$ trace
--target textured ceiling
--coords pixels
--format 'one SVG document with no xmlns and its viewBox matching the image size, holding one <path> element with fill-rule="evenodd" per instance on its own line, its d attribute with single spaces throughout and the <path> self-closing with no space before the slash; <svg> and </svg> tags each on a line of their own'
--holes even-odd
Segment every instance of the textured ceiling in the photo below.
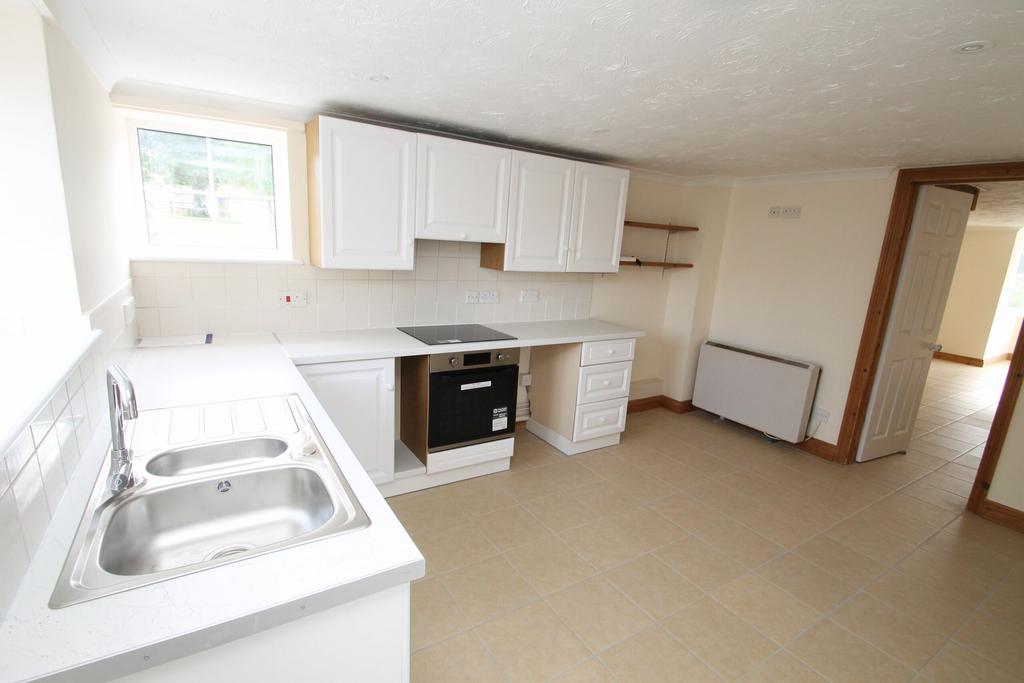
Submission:
<svg viewBox="0 0 1024 683">
<path fill-rule="evenodd" d="M 975 184 L 981 191 L 976 209 L 970 214 L 969 223 L 972 226 L 998 227 L 1012 229 L 1024 228 L 1024 182 L 996 182 L 990 183 Z"/>
<path fill-rule="evenodd" d="M 82 20 L 61 24 L 109 86 L 126 79 L 212 92 L 322 111 L 347 112 L 539 148 L 557 150 L 682 175 L 757 175 L 822 170 L 1024 158 L 1024 3 L 1020 0 L 480 0 L 177 0 L 168 3 L 133 0 L 46 0 L 64 15 L 78 14 Z M 954 53 L 952 46 L 979 38 L 995 42 L 995 48 L 972 56 Z"/>
</svg>

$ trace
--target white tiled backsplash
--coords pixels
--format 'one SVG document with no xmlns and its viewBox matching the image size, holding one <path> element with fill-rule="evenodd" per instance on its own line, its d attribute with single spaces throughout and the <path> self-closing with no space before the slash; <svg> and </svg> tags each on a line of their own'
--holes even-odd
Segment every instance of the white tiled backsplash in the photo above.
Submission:
<svg viewBox="0 0 1024 683">
<path fill-rule="evenodd" d="M 591 274 L 553 273 L 508 273 L 479 268 L 480 244 L 417 240 L 414 271 L 343 270 L 298 266 L 233 263 L 171 263 L 133 262 L 131 267 L 140 336 L 172 336 L 197 334 L 302 331 L 330 331 L 419 324 L 545 320 L 589 318 L 593 280 Z M 496 290 L 499 294 L 498 303 L 465 304 L 465 291 Z M 309 301 L 305 307 L 282 307 L 278 301 L 281 292 L 305 293 Z M 538 303 L 519 303 L 521 289 L 539 292 Z"/>
<path fill-rule="evenodd" d="M 68 378 L 50 397 L 48 402 L 2 456 L 0 460 L 0 616 L 5 611 L 37 549 L 78 462 L 81 450 L 86 448 L 103 413 L 97 399 L 98 389 L 94 354 L 87 354 L 70 373 Z"/>
</svg>

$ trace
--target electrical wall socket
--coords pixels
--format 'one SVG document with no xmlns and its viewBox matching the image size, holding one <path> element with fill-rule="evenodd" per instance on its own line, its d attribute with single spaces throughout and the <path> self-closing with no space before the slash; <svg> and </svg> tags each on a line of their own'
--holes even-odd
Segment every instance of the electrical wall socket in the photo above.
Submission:
<svg viewBox="0 0 1024 683">
<path fill-rule="evenodd" d="M 480 298 L 478 290 L 464 290 L 464 303 L 469 304 L 476 304 L 480 302 Z"/>
<path fill-rule="evenodd" d="M 303 290 L 296 290 L 294 291 L 279 291 L 278 299 L 280 307 L 306 307 L 308 304 L 308 298 L 307 291 Z"/>
<path fill-rule="evenodd" d="M 529 373 L 520 375 L 520 384 L 524 387 L 528 387 L 532 385 L 532 375 Z"/>
<path fill-rule="evenodd" d="M 800 219 L 802 206 L 771 206 L 768 210 L 768 215 L 770 218 L 791 219 Z"/>
<path fill-rule="evenodd" d="M 535 303 L 539 302 L 539 290 L 520 290 L 519 301 L 521 303 Z"/>
<path fill-rule="evenodd" d="M 499 303 L 499 292 L 496 290 L 479 290 L 479 303 L 484 304 L 495 304 Z"/>
<path fill-rule="evenodd" d="M 122 303 L 122 307 L 123 321 L 125 325 L 130 325 L 135 320 L 136 314 L 136 303 L 134 297 L 131 297 Z"/>
</svg>

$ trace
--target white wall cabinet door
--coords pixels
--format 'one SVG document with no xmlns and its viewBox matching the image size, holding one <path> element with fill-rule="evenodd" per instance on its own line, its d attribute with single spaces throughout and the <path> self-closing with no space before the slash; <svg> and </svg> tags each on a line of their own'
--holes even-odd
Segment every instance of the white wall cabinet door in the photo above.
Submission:
<svg viewBox="0 0 1024 683">
<path fill-rule="evenodd" d="M 573 203 L 573 184 L 576 162 L 569 160 L 518 151 L 512 153 L 512 167 L 508 227 L 504 253 L 504 270 L 509 271 L 565 272 L 567 265 Z"/>
<path fill-rule="evenodd" d="M 384 127 L 319 116 L 319 186 L 314 190 L 320 197 L 320 226 L 311 226 L 314 264 L 329 268 L 412 270 L 414 265 L 416 134 Z"/>
<path fill-rule="evenodd" d="M 416 225 L 415 234 L 416 238 L 491 243 L 503 243 L 506 237 L 511 156 L 511 150 L 471 142 L 418 134 L 417 159 Z"/>
<path fill-rule="evenodd" d="M 375 483 L 385 483 L 394 480 L 394 468 L 395 360 L 390 358 L 379 360 L 340 362 L 300 366 L 300 371 L 347 443 Z"/>
<path fill-rule="evenodd" d="M 581 162 L 577 162 L 574 186 L 574 209 L 570 238 L 567 270 L 571 272 L 618 272 L 629 176 L 628 170 Z"/>
</svg>

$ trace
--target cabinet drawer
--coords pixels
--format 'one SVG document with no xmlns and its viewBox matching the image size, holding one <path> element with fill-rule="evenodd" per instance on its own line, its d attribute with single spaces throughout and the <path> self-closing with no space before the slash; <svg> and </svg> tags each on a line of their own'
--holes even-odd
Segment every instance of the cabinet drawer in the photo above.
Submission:
<svg viewBox="0 0 1024 683">
<path fill-rule="evenodd" d="M 629 360 L 634 359 L 635 345 L 635 339 L 630 338 L 595 342 L 584 342 L 582 345 L 581 366 L 585 366 Z"/>
<path fill-rule="evenodd" d="M 575 420 L 573 441 L 577 442 L 618 433 L 624 431 L 627 411 L 628 398 L 623 398 L 577 406 Z"/>
<path fill-rule="evenodd" d="M 632 361 L 617 362 L 581 367 L 578 388 L 577 404 L 585 404 L 619 398 L 628 396 L 630 384 Z"/>
</svg>

